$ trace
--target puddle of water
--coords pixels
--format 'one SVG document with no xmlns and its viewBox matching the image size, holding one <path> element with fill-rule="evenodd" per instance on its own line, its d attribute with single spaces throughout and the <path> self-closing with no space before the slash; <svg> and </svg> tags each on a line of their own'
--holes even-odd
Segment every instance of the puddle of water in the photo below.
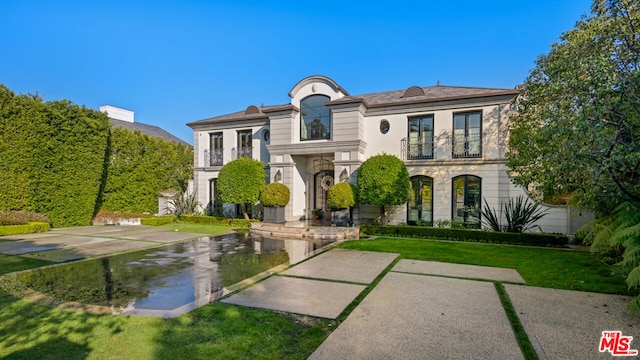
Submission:
<svg viewBox="0 0 640 360">
<path fill-rule="evenodd" d="M 331 241 L 279 240 L 241 234 L 228 234 L 223 236 L 208 237 L 158 248 L 45 268 L 19 274 L 18 279 L 22 284 L 59 302 L 72 302 L 109 308 L 113 314 L 148 315 L 166 317 L 174 317 L 213 301 L 227 293 L 227 287 L 277 266 L 296 263 L 313 254 L 316 250 L 328 245 Z"/>
</svg>

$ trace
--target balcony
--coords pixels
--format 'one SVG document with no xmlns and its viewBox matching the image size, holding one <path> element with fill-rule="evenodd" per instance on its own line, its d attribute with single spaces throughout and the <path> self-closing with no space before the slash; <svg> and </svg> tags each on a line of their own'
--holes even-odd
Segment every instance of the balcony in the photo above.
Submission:
<svg viewBox="0 0 640 360">
<path fill-rule="evenodd" d="M 253 148 L 251 147 L 240 147 L 238 148 L 232 148 L 232 159 L 242 158 L 240 157 L 252 158 L 252 152 Z"/>
<path fill-rule="evenodd" d="M 463 135 L 453 135 L 453 149 L 452 158 L 478 158 L 482 157 L 482 135 L 479 133 L 475 134 Z"/>
<path fill-rule="evenodd" d="M 433 159 L 434 149 L 433 140 L 430 138 L 421 138 L 411 139 L 403 138 L 401 141 L 401 147 L 402 159 L 405 160 Z"/>
<path fill-rule="evenodd" d="M 211 150 L 209 149 L 205 149 L 204 154 L 205 162 L 206 166 L 222 166 L 223 164 L 223 149 L 215 149 Z"/>
</svg>

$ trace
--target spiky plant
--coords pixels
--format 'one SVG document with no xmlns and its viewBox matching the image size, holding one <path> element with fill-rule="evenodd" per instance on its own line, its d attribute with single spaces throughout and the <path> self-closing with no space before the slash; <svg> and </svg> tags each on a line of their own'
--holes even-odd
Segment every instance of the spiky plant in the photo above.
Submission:
<svg viewBox="0 0 640 360">
<path fill-rule="evenodd" d="M 626 282 L 630 289 L 640 289 L 640 204 L 637 203 L 625 202 L 614 210 L 613 215 L 600 221 L 589 224 L 590 230 L 587 236 L 592 238 L 592 252 L 601 253 L 620 247 L 624 248 L 621 261 L 615 264 L 628 273 Z M 633 314 L 640 314 L 640 296 L 636 296 L 627 306 L 627 310 Z"/>
<path fill-rule="evenodd" d="M 503 231 L 501 222 L 502 212 L 502 208 L 501 206 L 499 212 L 494 208 L 490 208 L 485 198 L 484 201 L 484 206 L 482 212 L 481 220 L 483 224 L 489 228 L 494 231 L 499 232 Z"/>
<path fill-rule="evenodd" d="M 508 203 L 504 204 L 504 211 L 507 223 L 506 232 L 515 232 L 520 233 L 528 230 L 532 228 L 535 222 L 536 222 L 546 215 L 546 211 L 540 207 L 540 203 L 529 201 L 529 199 L 522 195 L 521 195 L 514 199 L 510 199 Z"/>
<path fill-rule="evenodd" d="M 198 208 L 201 204 L 198 202 L 196 193 L 194 192 L 190 194 L 186 192 L 185 193 L 176 195 L 168 201 L 167 211 L 178 216 L 184 214 L 192 214 L 196 213 Z"/>
<path fill-rule="evenodd" d="M 495 208 L 490 208 L 485 198 L 482 214 L 482 222 L 488 227 L 495 231 L 500 231 L 520 233 L 531 229 L 536 222 L 546 215 L 546 211 L 540 207 L 540 203 L 530 201 L 529 199 L 522 195 L 515 198 L 511 198 L 507 203 L 503 203 L 498 214 Z M 506 227 L 502 226 L 501 218 L 504 212 L 506 220 Z"/>
</svg>

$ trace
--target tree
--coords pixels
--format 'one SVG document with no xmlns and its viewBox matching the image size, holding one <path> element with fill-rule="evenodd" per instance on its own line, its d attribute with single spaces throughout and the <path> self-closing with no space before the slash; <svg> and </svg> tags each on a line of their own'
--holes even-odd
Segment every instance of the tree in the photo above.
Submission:
<svg viewBox="0 0 640 360">
<path fill-rule="evenodd" d="M 360 203 L 365 204 L 380 206 L 383 222 L 385 213 L 384 207 L 404 204 L 408 201 L 410 184 L 409 175 L 405 165 L 400 159 L 393 155 L 381 154 L 372 157 L 366 160 L 361 166 L 358 172 L 357 181 L 358 199 Z"/>
<path fill-rule="evenodd" d="M 517 105 L 517 114 L 510 121 L 510 149 L 508 153 L 510 173 L 517 184 L 536 187 L 545 197 L 570 193 L 572 202 L 595 210 L 601 217 L 592 226 L 591 232 L 595 238 L 592 251 L 623 246 L 623 261 L 617 263 L 628 273 L 627 282 L 630 287 L 640 287 L 640 182 L 640 0 L 594 0 L 590 14 L 582 18 L 573 29 L 563 34 L 548 54 L 539 57 L 523 87 Z M 640 313 L 640 297 L 629 303 L 629 311 Z"/>
<path fill-rule="evenodd" d="M 263 163 L 257 160 L 241 157 L 226 164 L 221 168 L 218 179 L 218 189 L 220 198 L 223 203 L 236 204 L 240 204 L 245 219 L 249 220 L 246 203 L 256 203 L 259 199 L 260 192 L 266 183 Z"/>
<path fill-rule="evenodd" d="M 517 114 L 510 120 L 509 161 L 510 173 L 516 183 L 525 186 L 535 186 L 546 198 L 561 194 L 571 194 L 576 203 L 606 213 L 624 200 L 640 203 L 640 4 L 637 0 L 595 0 L 590 14 L 577 23 L 574 29 L 564 33 L 548 54 L 540 56 L 521 90 L 521 95 L 517 103 Z"/>
</svg>

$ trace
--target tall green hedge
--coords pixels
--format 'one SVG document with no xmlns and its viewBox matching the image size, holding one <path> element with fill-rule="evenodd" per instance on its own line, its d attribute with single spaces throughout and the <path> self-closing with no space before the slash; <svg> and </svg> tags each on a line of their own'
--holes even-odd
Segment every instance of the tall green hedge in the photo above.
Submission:
<svg viewBox="0 0 640 360">
<path fill-rule="evenodd" d="M 103 165 L 110 125 L 106 116 L 100 112 L 75 105 L 65 100 L 49 102 L 44 102 L 40 97 L 32 95 L 16 95 L 4 86 L 0 85 L 0 169 L 0 209 L 9 210 L 31 210 L 47 215 L 54 227 L 81 225 L 89 224 L 94 212 L 102 178 Z"/>
<path fill-rule="evenodd" d="M 50 220 L 53 227 L 88 225 L 97 210 L 126 210 L 140 212 L 157 212 L 158 192 L 168 188 L 179 188 L 183 191 L 192 173 L 193 152 L 190 146 L 167 141 L 120 128 L 112 129 L 106 114 L 73 104 L 66 100 L 46 102 L 37 95 L 17 95 L 0 83 L 0 210 L 27 210 L 45 214 Z"/>
<path fill-rule="evenodd" d="M 138 131 L 133 131 L 119 127 L 114 127 L 111 134 L 110 153 L 105 187 L 102 199 L 101 209 L 114 211 L 118 210 L 157 213 L 159 192 L 170 188 L 184 191 L 192 174 L 193 152 L 191 147 L 185 144 L 179 144 L 159 138 L 149 136 Z"/>
</svg>

